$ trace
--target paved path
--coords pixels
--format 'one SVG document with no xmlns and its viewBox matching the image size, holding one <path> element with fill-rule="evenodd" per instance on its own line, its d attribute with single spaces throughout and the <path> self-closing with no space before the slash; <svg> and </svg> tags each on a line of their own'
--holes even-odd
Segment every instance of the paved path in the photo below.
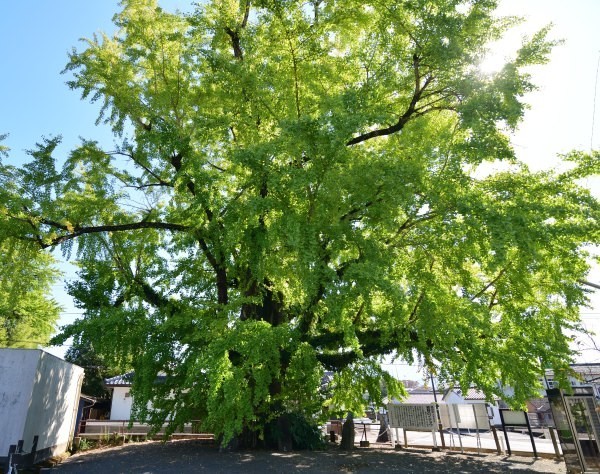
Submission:
<svg viewBox="0 0 600 474">
<path fill-rule="evenodd" d="M 53 474 L 84 473 L 89 474 L 182 474 L 204 472 L 213 473 L 388 473 L 400 472 L 405 474 L 450 473 L 472 474 L 479 473 L 499 474 L 544 473 L 565 474 L 565 463 L 547 459 L 539 459 L 490 455 L 467 455 L 419 450 L 400 451 L 391 449 L 389 445 L 357 449 L 347 454 L 334 447 L 323 451 L 285 453 L 264 451 L 221 453 L 215 448 L 203 446 L 194 441 L 175 441 L 164 443 L 156 442 L 136 443 L 114 448 L 91 451 L 74 455 L 62 464 L 49 471 Z"/>
</svg>

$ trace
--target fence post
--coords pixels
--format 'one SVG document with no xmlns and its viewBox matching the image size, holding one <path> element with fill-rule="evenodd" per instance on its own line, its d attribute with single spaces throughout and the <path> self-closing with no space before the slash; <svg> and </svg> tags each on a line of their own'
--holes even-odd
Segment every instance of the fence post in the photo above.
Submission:
<svg viewBox="0 0 600 474">
<path fill-rule="evenodd" d="M 560 459 L 561 455 L 559 450 L 555 432 L 553 427 L 548 427 L 548 428 L 554 449 L 555 453 L 557 459 Z"/>
<path fill-rule="evenodd" d="M 33 441 L 30 455 L 31 457 L 31 464 L 35 464 L 36 462 L 36 456 L 37 448 L 39 440 L 39 437 L 40 436 L 36 435 L 33 437 Z"/>
<path fill-rule="evenodd" d="M 509 456 L 512 456 L 507 430 L 507 426 L 504 419 L 504 411 L 502 408 L 500 411 L 500 416 L 505 439 L 506 443 L 506 450 Z"/>
<path fill-rule="evenodd" d="M 525 413 L 525 418 L 527 427 L 531 442 L 534 456 L 535 457 L 537 458 L 538 456 L 532 431 L 531 426 L 529 420 L 529 416 Z"/>
<path fill-rule="evenodd" d="M 7 462 L 5 473 L 6 474 L 7 474 L 11 473 L 12 469 L 11 470 L 12 464 L 13 456 L 16 451 L 16 445 L 10 445 L 8 453 Z"/>
<path fill-rule="evenodd" d="M 500 455 L 502 454 L 502 450 L 500 445 L 497 433 L 495 426 L 492 426 L 491 428 L 492 432 L 495 442 L 498 455 Z"/>
</svg>

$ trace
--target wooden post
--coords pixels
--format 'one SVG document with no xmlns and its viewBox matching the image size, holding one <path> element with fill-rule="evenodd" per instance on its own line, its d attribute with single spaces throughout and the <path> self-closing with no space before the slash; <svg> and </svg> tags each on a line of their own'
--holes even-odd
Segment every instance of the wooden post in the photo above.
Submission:
<svg viewBox="0 0 600 474">
<path fill-rule="evenodd" d="M 493 425 L 491 428 L 494 439 L 495 442 L 498 455 L 502 455 L 502 451 L 498 437 L 496 429 Z"/>
<path fill-rule="evenodd" d="M 436 416 L 438 424 L 438 429 L 440 434 L 442 447 L 445 448 L 445 442 L 442 424 L 439 409 L 433 376 L 430 372 L 430 375 L 432 386 L 436 411 Z"/>
<path fill-rule="evenodd" d="M 537 458 L 538 456 L 532 431 L 528 416 L 529 415 L 525 414 L 526 425 L 527 427 L 531 442 L 534 456 L 535 457 Z"/>
<path fill-rule="evenodd" d="M 554 449 L 557 460 L 558 459 L 562 458 L 561 457 L 557 441 L 555 432 L 553 427 L 548 427 L 548 428 L 552 442 Z"/>
<path fill-rule="evenodd" d="M 507 431 L 507 426 L 504 419 L 504 410 L 500 409 L 500 415 L 502 426 L 503 432 L 504 430 L 504 435 L 506 443 L 506 450 L 509 456 L 513 455 L 512 454 L 511 450 L 508 436 Z"/>
<path fill-rule="evenodd" d="M 481 440 L 479 430 L 479 425 L 477 419 L 477 414 L 475 406 L 475 404 L 472 404 L 472 409 L 475 423 L 476 427 L 476 438 L 477 442 L 478 454 L 481 454 Z"/>
</svg>

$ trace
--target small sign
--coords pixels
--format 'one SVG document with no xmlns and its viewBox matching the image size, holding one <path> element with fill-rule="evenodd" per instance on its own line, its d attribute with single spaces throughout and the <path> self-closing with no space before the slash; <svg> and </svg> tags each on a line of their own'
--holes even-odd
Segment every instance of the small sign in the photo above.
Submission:
<svg viewBox="0 0 600 474">
<path fill-rule="evenodd" d="M 512 455 L 508 435 L 506 428 L 507 426 L 514 427 L 526 427 L 531 441 L 534 456 L 537 457 L 537 452 L 531 427 L 526 412 L 506 409 L 500 409 L 500 415 L 507 447 L 508 454 Z"/>
<path fill-rule="evenodd" d="M 431 431 L 437 428 L 437 418 L 434 405 L 422 404 L 388 404 L 389 425 L 393 428 L 402 428 L 411 431 Z"/>
<path fill-rule="evenodd" d="M 522 411 L 510 410 L 502 410 L 501 413 L 502 413 L 503 421 L 506 426 L 521 426 L 528 427 L 528 422 L 526 412 Z"/>
<path fill-rule="evenodd" d="M 442 426 L 446 429 L 471 429 L 485 431 L 490 430 L 490 423 L 486 404 L 482 403 L 476 403 L 474 404 L 440 404 L 439 409 Z"/>
</svg>

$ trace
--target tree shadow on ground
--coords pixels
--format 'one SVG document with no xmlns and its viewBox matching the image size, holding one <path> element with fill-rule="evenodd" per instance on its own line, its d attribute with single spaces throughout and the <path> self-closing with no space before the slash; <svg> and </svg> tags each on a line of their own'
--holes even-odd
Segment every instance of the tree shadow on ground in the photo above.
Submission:
<svg viewBox="0 0 600 474">
<path fill-rule="evenodd" d="M 564 463 L 555 461 L 496 456 L 461 455 L 440 453 L 395 451 L 391 449 L 363 449 L 346 452 L 333 448 L 322 451 L 283 452 L 261 451 L 248 451 L 221 453 L 217 448 L 204 446 L 194 441 L 179 441 L 165 443 L 153 442 L 129 445 L 111 449 L 94 451 L 74 456 L 52 471 L 58 473 L 78 473 L 85 472 L 89 474 L 111 473 L 180 474 L 205 471 L 229 473 L 300 472 L 312 473 L 321 472 L 366 473 L 376 472 L 429 473 L 478 473 L 505 474 L 508 470 L 513 474 L 541 472 L 556 473 L 565 472 Z"/>
</svg>

